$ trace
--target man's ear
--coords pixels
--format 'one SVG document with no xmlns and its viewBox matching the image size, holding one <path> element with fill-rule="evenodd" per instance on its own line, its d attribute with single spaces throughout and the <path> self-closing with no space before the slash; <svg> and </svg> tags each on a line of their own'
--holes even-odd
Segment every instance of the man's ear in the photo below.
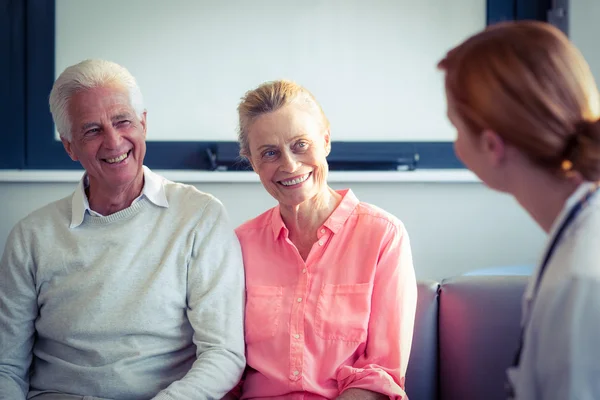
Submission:
<svg viewBox="0 0 600 400">
<path fill-rule="evenodd" d="M 330 131 L 328 128 L 324 133 L 325 147 L 326 156 L 328 156 L 329 155 L 331 150 Z"/>
<path fill-rule="evenodd" d="M 140 122 L 143 128 L 144 136 L 144 138 L 146 138 L 147 130 L 147 112 L 145 109 L 141 117 Z"/>
<path fill-rule="evenodd" d="M 74 161 L 78 161 L 78 158 L 72 148 L 71 142 L 66 139 L 62 137 L 61 136 L 61 140 L 64 147 L 70 158 Z"/>
<path fill-rule="evenodd" d="M 480 143 L 482 147 L 482 150 L 491 163 L 492 166 L 497 166 L 501 165 L 504 161 L 506 156 L 506 145 L 504 141 L 498 134 L 491 130 L 487 129 L 482 132 L 480 139 Z"/>
</svg>

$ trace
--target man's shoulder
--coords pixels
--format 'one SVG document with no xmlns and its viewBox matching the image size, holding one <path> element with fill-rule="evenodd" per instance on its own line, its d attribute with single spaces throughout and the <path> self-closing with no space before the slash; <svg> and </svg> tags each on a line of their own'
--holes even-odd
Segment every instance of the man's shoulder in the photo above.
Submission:
<svg viewBox="0 0 600 400">
<path fill-rule="evenodd" d="M 55 235 L 55 231 L 61 227 L 68 228 L 71 216 L 71 195 L 59 200 L 52 202 L 33 211 L 18 221 L 12 228 L 5 244 L 8 246 L 11 242 L 13 245 L 23 246 L 24 242 L 28 242 L 35 237 L 50 238 Z"/>
<path fill-rule="evenodd" d="M 226 221 L 229 225 L 229 215 L 223 204 L 218 198 L 211 194 L 200 190 L 192 185 L 171 181 L 164 179 L 163 185 L 168 204 L 167 213 L 172 217 L 172 222 L 186 224 L 192 223 L 194 225 L 201 224 L 209 226 L 217 220 Z"/>
<path fill-rule="evenodd" d="M 17 225 L 25 229 L 32 228 L 38 229 L 48 224 L 59 224 L 63 221 L 67 227 L 71 218 L 72 194 L 63 198 L 47 204 L 31 212 L 20 220 Z"/>
<path fill-rule="evenodd" d="M 200 190 L 192 185 L 172 181 L 165 179 L 163 185 L 169 205 L 173 205 L 179 207 L 192 207 L 198 210 L 198 207 L 205 207 L 211 205 L 222 205 L 221 201 L 211 194 Z"/>
</svg>

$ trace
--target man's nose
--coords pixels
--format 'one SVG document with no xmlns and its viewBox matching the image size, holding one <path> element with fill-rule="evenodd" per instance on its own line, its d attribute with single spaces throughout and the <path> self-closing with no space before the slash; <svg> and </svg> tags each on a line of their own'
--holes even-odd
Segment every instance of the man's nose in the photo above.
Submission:
<svg viewBox="0 0 600 400">
<path fill-rule="evenodd" d="M 111 126 L 105 130 L 104 141 L 105 148 L 106 147 L 112 149 L 117 149 L 122 141 L 122 137 L 120 132 L 112 126 Z"/>
</svg>

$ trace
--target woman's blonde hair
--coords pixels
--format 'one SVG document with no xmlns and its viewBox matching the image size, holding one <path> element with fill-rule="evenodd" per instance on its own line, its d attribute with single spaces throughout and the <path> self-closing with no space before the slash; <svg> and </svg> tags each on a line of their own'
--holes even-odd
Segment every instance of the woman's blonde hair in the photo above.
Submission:
<svg viewBox="0 0 600 400">
<path fill-rule="evenodd" d="M 471 37 L 448 53 L 438 66 L 445 72 L 445 83 L 448 97 L 455 107 L 457 113 L 472 134 L 478 134 L 487 129 L 494 131 L 505 140 L 520 149 L 537 163 L 552 170 L 571 169 L 579 172 L 585 179 L 595 181 L 600 179 L 600 98 L 597 87 L 589 67 L 582 55 L 561 31 L 546 23 L 531 21 L 498 23 Z"/>
<path fill-rule="evenodd" d="M 315 117 L 320 118 L 322 122 L 324 131 L 329 129 L 329 122 L 322 109 L 314 97 L 307 89 L 296 83 L 286 80 L 278 80 L 274 81 L 266 82 L 256 88 L 247 92 L 242 99 L 238 107 L 239 123 L 239 127 L 238 138 L 240 146 L 240 155 L 244 157 L 250 157 L 250 151 L 248 137 L 248 131 L 250 126 L 255 119 L 264 114 L 276 111 L 281 108 L 292 103 L 303 107 L 309 111 L 314 113 Z"/>
</svg>

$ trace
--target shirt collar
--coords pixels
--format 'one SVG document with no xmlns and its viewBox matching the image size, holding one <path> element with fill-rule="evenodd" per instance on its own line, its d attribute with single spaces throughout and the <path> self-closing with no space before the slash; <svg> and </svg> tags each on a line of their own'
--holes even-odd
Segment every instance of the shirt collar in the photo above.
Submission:
<svg viewBox="0 0 600 400">
<path fill-rule="evenodd" d="M 169 204 L 166 195 L 163 184 L 165 179 L 151 171 L 148 167 L 143 166 L 144 182 L 144 186 L 141 194 L 134 202 L 143 197 L 147 198 L 149 201 L 158 206 L 168 208 Z M 82 224 L 86 212 L 91 212 L 88 199 L 84 190 L 89 186 L 87 173 L 84 173 L 72 197 L 72 212 L 70 228 L 74 228 Z"/>
<path fill-rule="evenodd" d="M 350 189 L 335 191 L 343 197 L 340 203 L 319 230 L 326 228 L 335 234 L 341 229 L 359 203 L 358 199 Z M 274 241 L 278 239 L 284 229 L 287 237 L 288 230 L 283 221 L 280 211 L 280 207 L 276 206 L 273 210 L 271 220 Z"/>
</svg>

